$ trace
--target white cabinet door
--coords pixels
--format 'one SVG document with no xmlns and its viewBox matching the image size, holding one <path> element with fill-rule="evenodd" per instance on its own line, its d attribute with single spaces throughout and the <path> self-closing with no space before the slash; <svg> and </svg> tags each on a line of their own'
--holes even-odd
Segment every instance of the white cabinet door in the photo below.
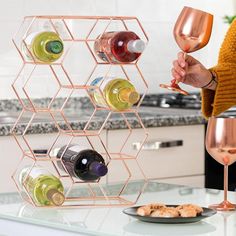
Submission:
<svg viewBox="0 0 236 236">
<path fill-rule="evenodd" d="M 148 129 L 149 135 L 147 141 L 149 144 L 157 141 L 170 141 L 183 140 L 183 146 L 170 147 L 166 148 L 162 148 L 155 150 L 142 150 L 139 154 L 137 159 L 145 174 L 149 179 L 177 178 L 185 176 L 204 175 L 204 125 L 195 125 L 193 126 L 182 126 L 168 127 L 152 128 Z M 18 147 L 13 137 L 9 136 L 2 136 L 0 139 L 0 154 L 1 152 L 0 164 L 2 167 L 0 173 L 0 192 L 12 192 L 16 190 L 15 186 L 11 178 L 13 172 L 17 166 L 22 156 L 21 150 Z M 108 167 L 108 176 L 104 180 L 107 178 L 108 181 L 125 181 L 131 175 L 133 180 L 142 178 L 142 176 L 138 174 L 139 169 L 135 162 L 131 160 L 127 161 L 125 164 L 118 160 L 110 163 Z M 106 139 L 106 131 L 101 135 L 105 145 L 108 145 L 110 152 L 118 152 L 120 149 L 120 145 L 124 143 L 125 138 L 127 138 L 127 130 L 110 130 Z M 45 148 L 51 145 L 53 140 L 55 139 L 56 134 L 38 134 L 36 135 L 28 135 L 27 138 L 33 148 Z M 134 154 L 138 153 L 133 149 L 133 144 L 143 140 L 144 134 L 141 129 L 137 129 L 131 134 L 129 139 L 123 150 L 128 154 Z M 96 149 L 101 152 L 101 143 L 94 140 L 93 144 Z M 60 138 L 58 145 L 65 145 L 66 140 Z M 185 184 L 184 182 L 178 181 L 177 184 Z M 127 171 L 127 165 L 131 172 Z M 82 140 L 79 144 L 84 145 Z M 78 142 L 75 138 L 74 142 Z"/>
<path fill-rule="evenodd" d="M 15 192 L 16 188 L 13 181 L 11 177 L 13 173 L 19 164 L 19 168 L 20 168 L 24 167 L 19 163 L 25 164 L 21 161 L 23 155 L 21 150 L 18 146 L 13 136 L 4 136 L 0 137 L 0 151 L 1 155 L 0 162 L 0 166 L 2 167 L 0 173 L 0 179 L 5 181 L 0 181 L 0 192 Z M 30 144 L 32 148 L 36 148 L 38 149 L 43 148 L 47 148 L 52 141 L 54 138 L 55 140 L 55 134 L 43 134 L 41 135 L 29 135 L 28 134 L 27 139 Z M 27 158 L 27 161 L 24 163 L 28 165 L 34 162 L 32 159 Z M 21 144 L 23 141 L 20 136 L 19 139 Z"/>
<path fill-rule="evenodd" d="M 167 127 L 149 128 L 148 131 L 149 135 L 145 145 L 145 149 L 140 152 L 137 159 L 147 178 L 154 179 L 174 177 L 173 178 L 184 176 L 204 175 L 204 125 L 193 125 L 191 126 L 179 126 Z M 124 139 L 126 130 L 112 130 L 108 132 L 108 147 L 111 152 L 116 149 L 121 143 L 122 145 Z M 125 153 L 130 153 L 135 155 L 134 145 L 143 141 L 143 131 L 139 129 L 134 130 L 135 135 L 131 135 L 123 149 Z M 119 181 L 121 174 L 118 168 L 108 175 L 109 181 Z M 158 148 L 158 144 L 163 143 L 167 144 L 167 147 Z M 170 146 L 173 144 L 178 146 Z"/>
</svg>

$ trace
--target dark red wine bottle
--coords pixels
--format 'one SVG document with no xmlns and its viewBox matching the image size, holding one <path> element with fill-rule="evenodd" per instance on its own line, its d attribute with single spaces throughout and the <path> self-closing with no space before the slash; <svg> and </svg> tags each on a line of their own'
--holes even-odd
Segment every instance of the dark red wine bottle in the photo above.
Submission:
<svg viewBox="0 0 236 236">
<path fill-rule="evenodd" d="M 143 51 L 145 47 L 145 42 L 138 37 L 134 32 L 128 31 L 118 31 L 116 32 L 106 32 L 99 36 L 96 40 L 94 44 L 94 50 L 98 57 L 104 61 L 108 62 L 117 63 L 127 63 L 135 61 L 141 54 Z"/>
<path fill-rule="evenodd" d="M 84 181 L 94 181 L 107 174 L 108 170 L 103 158 L 99 153 L 94 150 L 90 149 L 83 149 L 78 145 L 70 145 L 66 150 L 66 146 L 60 148 L 58 152 L 57 153 L 57 158 L 61 158 L 61 160 L 63 163 L 68 173 L 72 176 L 80 179 Z M 59 164 L 59 168 L 63 166 Z"/>
</svg>

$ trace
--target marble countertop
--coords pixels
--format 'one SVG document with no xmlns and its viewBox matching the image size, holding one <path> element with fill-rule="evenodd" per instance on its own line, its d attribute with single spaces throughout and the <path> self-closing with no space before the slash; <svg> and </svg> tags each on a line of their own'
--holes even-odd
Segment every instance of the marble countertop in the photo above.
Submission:
<svg viewBox="0 0 236 236">
<path fill-rule="evenodd" d="M 63 236 L 72 235 L 90 235 L 113 236 L 132 236 L 145 235 L 149 236 L 160 235 L 164 236 L 171 235 L 177 236 L 179 235 L 183 236 L 202 235 L 214 236 L 218 235 L 223 236 L 232 236 L 236 235 L 236 212 L 219 213 L 195 223 L 177 224 L 172 224 L 148 223 L 139 221 L 122 213 L 122 210 L 127 207 L 103 208 L 88 208 L 66 209 L 53 209 L 35 208 L 23 202 L 16 193 L 8 194 L 0 194 L 0 219 L 3 219 L 0 224 L 6 226 L 1 228 L 1 233 L 8 235 L 14 235 L 18 234 L 31 235 L 30 232 L 37 236 L 39 232 L 44 235 L 60 235 L 63 229 Z M 197 188 L 159 183 L 154 181 L 150 181 L 147 186 L 144 192 L 138 200 L 137 205 L 147 204 L 153 202 L 160 202 L 172 205 L 177 205 L 187 203 L 191 203 L 206 207 L 214 203 L 218 203 L 223 200 L 223 191 L 211 189 Z M 229 192 L 228 195 L 229 201 L 236 202 L 236 192 Z M 131 191 L 126 196 L 132 195 Z"/>
<path fill-rule="evenodd" d="M 138 112 L 145 127 L 147 128 L 169 126 L 191 125 L 202 124 L 206 122 L 202 115 L 200 110 L 166 108 L 146 107 L 140 107 Z M 27 129 L 27 134 L 37 134 L 58 132 L 58 130 L 51 116 L 44 113 L 36 114 L 33 118 L 33 114 L 29 112 L 23 114 L 17 127 L 17 133 L 22 134 L 26 128 L 29 121 L 32 117 L 32 123 Z M 79 109 L 75 108 L 76 109 L 65 110 L 64 112 L 71 127 L 79 130 L 83 129 L 93 111 L 88 108 L 83 108 Z M 11 130 L 16 120 L 20 113 L 19 111 L 11 111 L 3 112 L 0 112 L 0 136 L 5 136 L 10 135 Z M 105 124 L 104 129 L 126 129 L 127 127 L 123 117 L 118 113 L 112 113 L 110 117 Z M 91 121 L 89 129 L 96 130 L 102 126 L 104 121 L 107 116 L 106 112 L 102 111 L 95 115 Z M 124 113 L 132 128 L 140 128 L 141 126 L 136 117 L 131 113 Z M 60 114 L 56 113 L 55 116 L 58 120 L 58 124 L 64 129 L 66 129 L 65 122 Z"/>
</svg>

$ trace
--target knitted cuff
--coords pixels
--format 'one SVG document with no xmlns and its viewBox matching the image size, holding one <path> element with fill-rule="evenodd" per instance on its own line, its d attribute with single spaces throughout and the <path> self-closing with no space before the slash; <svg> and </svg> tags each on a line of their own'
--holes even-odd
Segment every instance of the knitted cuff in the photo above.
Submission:
<svg viewBox="0 0 236 236">
<path fill-rule="evenodd" d="M 213 70 L 216 74 L 218 79 L 218 84 L 216 90 L 217 91 L 214 91 L 206 89 L 202 89 L 202 111 L 203 115 L 207 118 L 211 116 L 216 116 L 233 106 L 236 105 L 236 71 L 233 65 L 227 64 L 223 64 L 225 65 L 219 65 L 209 70 Z"/>
<path fill-rule="evenodd" d="M 202 99 L 202 113 L 205 118 L 208 118 L 212 116 L 213 107 L 212 105 L 214 102 L 215 91 L 207 89 L 202 89 L 202 95 L 201 93 Z"/>
</svg>

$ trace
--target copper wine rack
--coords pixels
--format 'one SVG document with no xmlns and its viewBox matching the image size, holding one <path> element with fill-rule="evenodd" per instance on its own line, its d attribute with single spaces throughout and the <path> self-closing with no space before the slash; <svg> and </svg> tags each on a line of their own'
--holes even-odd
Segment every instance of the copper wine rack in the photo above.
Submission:
<svg viewBox="0 0 236 236">
<path fill-rule="evenodd" d="M 22 107 L 22 110 L 12 129 L 12 134 L 22 152 L 22 156 L 12 177 L 22 198 L 33 205 L 38 206 L 27 190 L 25 184 L 21 186 L 18 179 L 21 168 L 30 163 L 31 170 L 36 165 L 45 165 L 65 184 L 65 203 L 60 207 L 105 206 L 123 206 L 135 204 L 147 184 L 147 179 L 138 161 L 138 155 L 148 135 L 138 112 L 139 107 L 147 91 L 148 86 L 139 67 L 138 59 L 131 63 L 115 63 L 101 61 L 93 51 L 93 44 L 98 36 L 107 31 L 129 30 L 136 32 L 147 44 L 148 38 L 140 22 L 136 17 L 110 16 L 26 16 L 13 39 L 14 44 L 23 62 L 21 68 L 12 85 L 14 91 Z M 72 142 L 79 144 L 84 142 L 92 148 L 99 151 L 103 156 L 108 167 L 108 177 L 103 177 L 96 182 L 83 182 L 69 175 L 67 171 L 61 171 L 57 166 L 58 159 L 50 152 L 60 144 L 69 146 Z M 101 75 L 102 70 L 102 76 L 113 76 L 125 78 L 133 83 L 137 83 L 140 88 L 141 98 L 137 105 L 132 109 L 121 112 L 116 112 L 110 109 L 97 106 L 87 91 L 91 88 L 95 89 L 103 96 L 103 92 L 99 87 L 91 86 L 90 83 L 97 75 Z M 61 58 L 50 65 L 36 61 L 25 41 L 28 34 L 44 30 L 53 31 L 59 34 L 65 45 L 64 52 Z M 37 116 L 47 116 L 53 127 L 54 135 L 45 136 L 45 142 L 48 146 L 46 154 L 39 154 L 34 151 L 38 144 L 31 140 L 34 126 L 37 126 Z M 110 150 L 108 143 L 103 134 L 106 130 L 106 124 L 113 121 L 109 118 L 114 115 L 119 116 L 122 121 L 125 134 L 116 146 L 116 150 Z M 85 94 L 91 108 L 86 120 L 80 120 L 80 115 L 73 117 L 80 123 L 71 122 L 67 108 L 72 100 Z M 135 130 L 128 117 L 132 112 L 136 128 L 142 129 L 142 139 L 140 149 L 130 154 L 127 147 Z M 127 194 L 129 184 L 134 180 L 135 172 L 140 175 L 143 182 L 132 189 L 132 194 Z M 120 172 L 120 183 L 114 185 L 108 180 L 112 178 L 113 171 Z M 40 93 L 44 97 L 46 91 L 48 99 L 42 104 L 40 99 L 35 99 L 35 93 Z M 27 52 L 28 57 L 22 51 L 23 46 Z M 103 117 L 98 118 L 101 112 Z M 42 74 L 42 70 L 47 75 Z M 80 74 L 81 70 L 85 74 Z"/>
</svg>

